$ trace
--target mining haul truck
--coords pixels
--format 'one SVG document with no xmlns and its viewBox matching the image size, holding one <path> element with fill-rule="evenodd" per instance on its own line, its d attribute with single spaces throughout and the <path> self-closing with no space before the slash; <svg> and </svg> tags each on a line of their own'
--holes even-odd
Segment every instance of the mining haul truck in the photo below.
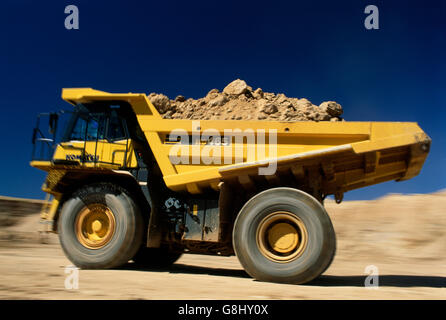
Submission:
<svg viewBox="0 0 446 320">
<path fill-rule="evenodd" d="M 58 233 L 63 252 L 78 267 L 88 269 L 114 268 L 129 262 L 156 268 L 169 267 L 184 253 L 229 256 L 235 254 L 248 274 L 257 280 L 285 283 L 306 283 L 319 276 L 330 266 L 336 252 L 336 237 L 331 221 L 323 205 L 324 199 L 331 194 L 339 204 L 347 191 L 391 180 L 400 181 L 410 179 L 419 173 L 428 154 L 431 141 L 415 122 L 303 122 L 221 120 L 187 120 L 163 119 L 145 94 L 113 94 L 88 88 L 71 88 L 62 90 L 62 98 L 74 106 L 63 112 L 40 114 L 33 135 L 33 156 L 31 165 L 48 173 L 42 188 L 51 198 L 41 214 L 41 221 L 46 232 Z M 39 128 L 47 116 L 48 120 L 45 130 Z M 57 127 L 64 127 L 59 138 Z"/>
</svg>

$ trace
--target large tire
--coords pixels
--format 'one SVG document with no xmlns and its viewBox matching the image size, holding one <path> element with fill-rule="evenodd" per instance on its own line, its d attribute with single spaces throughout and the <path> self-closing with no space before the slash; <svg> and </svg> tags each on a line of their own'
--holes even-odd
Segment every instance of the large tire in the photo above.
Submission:
<svg viewBox="0 0 446 320">
<path fill-rule="evenodd" d="M 329 266 L 334 256 L 336 245 L 335 233 L 330 219 L 323 206 L 313 197 L 306 193 L 296 189 L 280 187 L 264 191 L 251 198 L 242 208 L 234 224 L 233 239 L 234 250 L 245 271 L 254 278 L 261 281 L 300 284 L 308 282 L 322 274 Z"/>
<path fill-rule="evenodd" d="M 138 206 L 124 188 L 108 183 L 99 183 L 85 186 L 73 194 L 71 198 L 63 205 L 58 223 L 59 238 L 65 254 L 72 263 L 81 268 L 88 269 L 101 269 L 118 267 L 128 262 L 135 254 L 141 244 L 143 232 L 143 221 Z"/>
<path fill-rule="evenodd" d="M 151 268 L 163 268 L 168 267 L 174 263 L 182 256 L 182 252 L 173 250 L 169 248 L 165 247 L 157 248 L 153 248 L 141 247 L 140 249 L 133 258 L 133 261 L 138 265 Z"/>
</svg>

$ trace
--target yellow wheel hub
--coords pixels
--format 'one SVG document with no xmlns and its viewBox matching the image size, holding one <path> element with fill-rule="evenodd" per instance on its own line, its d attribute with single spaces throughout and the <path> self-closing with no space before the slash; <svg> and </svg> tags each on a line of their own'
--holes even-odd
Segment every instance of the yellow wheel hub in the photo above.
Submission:
<svg viewBox="0 0 446 320">
<path fill-rule="evenodd" d="M 286 253 L 290 252 L 295 249 L 297 245 L 299 240 L 299 236 L 297 230 L 291 225 L 287 223 L 277 223 L 271 227 L 268 233 L 268 242 L 272 249 L 278 252 L 282 253 Z"/>
<path fill-rule="evenodd" d="M 268 259 L 276 262 L 285 263 L 294 260 L 302 255 L 306 247 L 308 239 L 307 231 L 302 221 L 294 215 L 288 212 L 281 211 L 270 214 L 261 221 L 257 230 L 257 244 L 262 254 Z"/>
<path fill-rule="evenodd" d="M 98 249 L 104 247 L 111 239 L 115 230 L 115 219 L 113 213 L 106 205 L 100 204 L 92 204 L 84 208 L 79 214 L 76 219 L 75 228 L 76 235 L 80 243 L 84 246 L 90 249 Z"/>
</svg>

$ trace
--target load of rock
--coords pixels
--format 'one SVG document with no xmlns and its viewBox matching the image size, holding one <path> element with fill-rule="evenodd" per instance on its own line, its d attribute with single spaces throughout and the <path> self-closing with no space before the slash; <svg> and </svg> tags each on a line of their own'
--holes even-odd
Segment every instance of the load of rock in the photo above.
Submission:
<svg viewBox="0 0 446 320">
<path fill-rule="evenodd" d="M 265 92 L 260 88 L 254 90 L 249 86 L 243 80 L 237 79 L 227 85 L 221 93 L 218 89 L 211 89 L 206 96 L 198 99 L 186 98 L 180 95 L 175 98 L 175 100 L 170 100 L 166 95 L 162 94 L 152 93 L 148 96 L 151 102 L 165 119 L 222 120 L 266 120 L 293 121 L 338 121 L 342 120 L 341 116 L 343 112 L 341 105 L 333 101 L 326 101 L 317 106 L 313 104 L 308 100 L 304 98 L 290 98 L 281 93 L 277 94 Z"/>
</svg>

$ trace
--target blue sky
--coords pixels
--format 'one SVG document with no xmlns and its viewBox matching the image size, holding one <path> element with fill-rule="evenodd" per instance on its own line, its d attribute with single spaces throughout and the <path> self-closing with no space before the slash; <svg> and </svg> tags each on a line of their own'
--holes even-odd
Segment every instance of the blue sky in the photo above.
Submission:
<svg viewBox="0 0 446 320">
<path fill-rule="evenodd" d="M 7 0 L 0 3 L 0 75 L 1 100 L 0 133 L 3 139 L 0 161 L 0 195 L 37 198 L 45 197 L 40 190 L 45 174 L 29 166 L 31 151 L 31 134 L 38 112 L 53 111 L 69 107 L 60 97 L 62 87 L 89 87 L 112 92 L 162 92 L 172 98 L 179 94 L 197 99 L 213 88 L 222 89 L 227 83 L 237 78 L 244 79 L 253 87 L 261 87 L 264 91 L 282 93 L 292 97 L 306 97 L 315 104 L 334 99 L 344 106 L 346 121 L 416 121 L 430 135 L 433 141 L 430 154 L 420 175 L 406 182 L 389 182 L 347 193 L 345 199 L 372 199 L 389 192 L 408 193 L 424 193 L 446 188 L 446 77 L 446 1 L 360 1 L 202 1 L 35 1 Z M 364 8 L 371 3 L 379 8 L 379 30 L 366 30 L 364 26 Z M 64 7 L 71 4 L 78 6 L 80 15 L 80 30 L 66 30 Z"/>
</svg>

